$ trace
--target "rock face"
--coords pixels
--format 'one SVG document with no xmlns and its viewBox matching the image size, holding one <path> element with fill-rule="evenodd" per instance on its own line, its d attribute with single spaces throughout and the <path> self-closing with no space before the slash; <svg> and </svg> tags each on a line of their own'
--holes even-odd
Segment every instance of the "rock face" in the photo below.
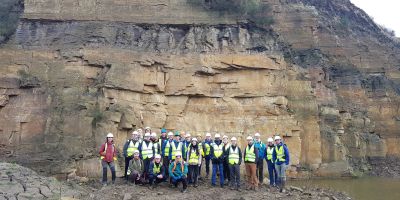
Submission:
<svg viewBox="0 0 400 200">
<path fill-rule="evenodd" d="M 121 1 L 25 0 L 25 10 L 14 37 L 0 52 L 0 158 L 14 161 L 50 174 L 72 174 L 95 177 L 99 175 L 98 149 L 108 131 L 114 133 L 118 150 L 122 150 L 123 143 L 132 131 L 139 127 L 150 126 L 154 129 L 165 128 L 172 130 L 188 131 L 192 133 L 219 132 L 238 137 L 242 146 L 248 134 L 260 131 L 263 140 L 276 133 L 282 135 L 291 151 L 290 176 L 346 176 L 370 170 L 370 158 L 400 157 L 399 143 L 400 45 L 383 33 L 364 12 L 355 7 L 347 0 L 336 1 L 290 0 L 285 1 L 265 0 L 261 1 L 271 7 L 271 15 L 276 22 L 270 27 L 260 27 L 253 23 L 190 6 L 185 0 L 161 1 Z"/>
</svg>

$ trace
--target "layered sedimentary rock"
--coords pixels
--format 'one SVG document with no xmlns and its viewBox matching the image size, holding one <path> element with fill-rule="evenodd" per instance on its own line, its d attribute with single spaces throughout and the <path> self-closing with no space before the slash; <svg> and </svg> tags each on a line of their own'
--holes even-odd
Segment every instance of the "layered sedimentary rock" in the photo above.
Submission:
<svg viewBox="0 0 400 200">
<path fill-rule="evenodd" d="M 327 3 L 309 0 L 299 1 L 262 1 L 270 7 L 275 23 L 270 27 L 260 27 L 254 24 L 187 4 L 185 0 L 163 1 L 72 1 L 26 0 L 24 13 L 13 38 L 0 52 L 0 156 L 6 160 L 15 161 L 51 174 L 63 174 L 76 173 L 83 176 L 97 176 L 99 172 L 97 151 L 107 132 L 114 133 L 119 151 L 134 128 L 149 126 L 156 130 L 163 127 L 171 130 L 188 131 L 193 133 L 217 132 L 240 138 L 240 144 L 244 145 L 246 136 L 260 131 L 263 140 L 275 133 L 283 136 L 292 153 L 289 171 L 291 176 L 306 176 L 310 175 L 331 176 L 352 175 L 354 171 L 368 171 L 370 159 L 400 156 L 399 139 L 399 44 L 387 36 L 361 11 L 346 1 L 334 1 Z"/>
</svg>

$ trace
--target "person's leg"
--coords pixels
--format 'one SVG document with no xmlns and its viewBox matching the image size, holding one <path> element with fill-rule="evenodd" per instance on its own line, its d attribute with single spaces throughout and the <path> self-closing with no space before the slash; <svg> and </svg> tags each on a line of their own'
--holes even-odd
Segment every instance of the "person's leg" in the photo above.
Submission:
<svg viewBox="0 0 400 200">
<path fill-rule="evenodd" d="M 282 185 L 281 191 L 284 190 L 286 183 L 286 174 L 285 170 L 286 172 L 286 166 L 287 168 L 286 164 L 282 164 L 281 167 L 281 173 L 280 171 L 281 177 L 281 187 Z"/>
<path fill-rule="evenodd" d="M 109 165 L 112 175 L 112 184 L 114 184 L 116 179 L 116 175 L 115 164 L 116 163 L 113 162 L 109 163 Z"/>
<path fill-rule="evenodd" d="M 154 179 L 157 178 L 153 175 L 149 175 L 148 178 L 149 178 L 149 182 L 150 186 L 153 186 L 154 182 Z"/>
<path fill-rule="evenodd" d="M 148 172 L 150 163 L 150 159 L 148 158 L 147 158 L 143 160 L 144 166 L 143 180 L 145 181 L 148 179 L 147 175 L 148 177 Z"/>
<path fill-rule="evenodd" d="M 193 171 L 192 176 L 194 186 L 197 187 L 197 183 L 198 179 L 199 169 L 198 165 L 194 165 L 193 167 Z"/>
<path fill-rule="evenodd" d="M 133 157 L 125 157 L 125 167 L 124 176 L 127 181 L 128 179 L 127 172 L 129 165 L 129 163 L 132 158 Z"/>
<path fill-rule="evenodd" d="M 274 170 L 273 172 L 274 167 L 273 163 L 269 161 L 267 161 L 268 171 L 270 182 L 270 186 L 273 186 L 275 183 L 274 174 Z"/>
<path fill-rule="evenodd" d="M 277 174 L 277 178 L 276 183 L 279 188 L 281 188 L 281 174 L 280 176 L 281 166 L 276 164 L 275 165 L 275 169 Z"/>
<path fill-rule="evenodd" d="M 203 163 L 203 161 L 200 165 L 199 167 L 198 165 L 199 170 L 197 171 L 199 172 L 198 176 L 200 180 L 202 179 L 201 175 L 201 171 Z"/>
<path fill-rule="evenodd" d="M 264 175 L 263 169 L 263 165 L 264 161 L 263 163 L 264 160 L 260 160 L 258 163 L 258 167 L 257 165 L 258 171 L 258 178 L 260 185 L 262 184 L 264 179 L 263 175 Z"/>
<path fill-rule="evenodd" d="M 253 187 L 253 189 L 259 188 L 258 187 L 258 179 L 256 175 L 256 170 L 257 166 L 256 163 L 252 163 L 250 164 L 251 170 L 251 175 L 252 179 L 251 177 L 252 181 L 251 180 Z"/>
<path fill-rule="evenodd" d="M 182 178 L 183 190 L 185 191 L 187 188 L 187 179 L 186 178 Z"/>
<path fill-rule="evenodd" d="M 210 165 L 210 159 L 206 159 L 208 158 L 204 159 L 206 160 L 206 177 L 208 178 L 209 177 Z"/>
<path fill-rule="evenodd" d="M 213 186 L 217 185 L 216 184 L 216 180 L 217 166 L 219 164 L 212 164 L 212 180 L 211 181 Z"/>
<path fill-rule="evenodd" d="M 234 185 L 235 180 L 233 176 L 233 174 L 234 166 L 233 168 L 234 165 L 229 164 L 230 177 L 229 186 L 231 189 L 235 186 Z"/>
<path fill-rule="evenodd" d="M 165 171 L 165 178 L 168 178 L 169 176 L 169 170 L 168 169 L 169 165 L 169 161 L 167 156 L 164 156 L 163 161 L 163 165 L 166 170 Z"/>
<path fill-rule="evenodd" d="M 250 189 L 251 185 L 251 175 L 250 164 L 248 163 L 245 164 L 246 174 L 247 184 L 248 184 L 247 188 Z"/>
<path fill-rule="evenodd" d="M 218 163 L 218 167 L 220 171 L 220 186 L 223 187 L 224 185 L 224 173 L 223 169 L 224 171 L 223 167 L 223 163 L 222 161 L 219 165 Z"/>
<path fill-rule="evenodd" d="M 101 162 L 102 166 L 102 173 L 103 171 L 102 175 L 103 173 L 102 178 L 102 184 L 107 184 L 107 164 L 108 166 L 107 162 L 103 161 Z"/>
<path fill-rule="evenodd" d="M 234 169 L 236 176 L 235 174 L 236 178 L 236 186 L 239 191 L 240 187 L 240 165 L 236 165 L 234 166 L 235 170 Z"/>
<path fill-rule="evenodd" d="M 134 171 L 135 172 L 131 172 L 130 178 L 131 182 L 134 182 L 132 183 L 138 184 L 137 177 L 138 179 L 138 172 Z"/>
</svg>

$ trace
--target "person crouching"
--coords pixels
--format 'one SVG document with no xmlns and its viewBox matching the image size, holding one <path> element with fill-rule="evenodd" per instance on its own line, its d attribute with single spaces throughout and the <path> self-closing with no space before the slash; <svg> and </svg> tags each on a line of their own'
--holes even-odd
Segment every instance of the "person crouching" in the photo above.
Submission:
<svg viewBox="0 0 400 200">
<path fill-rule="evenodd" d="M 128 169 L 127 174 L 129 177 L 130 182 L 132 182 L 136 184 L 142 184 L 142 175 L 144 172 L 144 164 L 142 160 L 140 159 L 138 150 L 135 150 L 134 152 L 134 156 L 132 160 L 130 160 Z"/>
<path fill-rule="evenodd" d="M 161 155 L 157 154 L 158 155 L 155 155 L 154 163 L 153 161 L 150 165 L 149 172 L 149 177 L 150 189 L 152 189 L 156 187 L 160 183 L 164 181 L 165 179 L 165 169 L 161 161 Z"/>
<path fill-rule="evenodd" d="M 188 168 L 187 166 L 182 159 L 182 154 L 181 152 L 177 152 L 175 155 L 175 160 L 172 162 L 171 163 L 169 167 L 169 172 L 172 183 L 176 187 L 178 187 L 178 183 L 182 182 L 183 186 L 181 192 L 184 193 L 187 191 L 187 178 Z"/>
</svg>

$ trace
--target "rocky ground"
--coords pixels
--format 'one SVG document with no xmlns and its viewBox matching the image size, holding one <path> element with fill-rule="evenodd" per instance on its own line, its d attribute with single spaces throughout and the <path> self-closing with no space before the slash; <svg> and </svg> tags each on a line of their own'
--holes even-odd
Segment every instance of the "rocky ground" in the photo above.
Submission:
<svg viewBox="0 0 400 200">
<path fill-rule="evenodd" d="M 369 161 L 371 164 L 371 168 L 370 175 L 375 176 L 385 177 L 400 178 L 400 159 L 398 158 L 392 157 L 388 157 L 386 158 L 378 158 L 370 159 Z"/>
<path fill-rule="evenodd" d="M 104 187 L 96 180 L 91 180 L 85 183 L 77 183 L 73 181 L 67 182 L 58 181 L 54 178 L 44 177 L 29 169 L 15 164 L 5 163 L 0 163 L 0 199 L 6 199 L 8 200 L 15 199 L 94 199 L 99 200 L 106 199 L 121 199 L 125 200 L 134 199 L 144 199 L 148 200 L 157 199 L 202 199 L 263 199 L 291 199 L 295 200 L 302 199 L 321 199 L 325 200 L 346 199 L 350 199 L 348 196 L 340 192 L 331 191 L 317 188 L 300 188 L 289 185 L 286 192 L 280 193 L 275 189 L 269 189 L 265 186 L 261 187 L 258 192 L 244 190 L 241 192 L 231 190 L 228 188 L 211 187 L 208 182 L 202 182 L 198 188 L 189 187 L 187 193 L 181 193 L 179 189 L 171 188 L 165 183 L 155 189 L 151 190 L 146 186 L 139 186 L 127 185 L 121 178 L 117 179 L 116 185 L 111 185 Z"/>
</svg>

